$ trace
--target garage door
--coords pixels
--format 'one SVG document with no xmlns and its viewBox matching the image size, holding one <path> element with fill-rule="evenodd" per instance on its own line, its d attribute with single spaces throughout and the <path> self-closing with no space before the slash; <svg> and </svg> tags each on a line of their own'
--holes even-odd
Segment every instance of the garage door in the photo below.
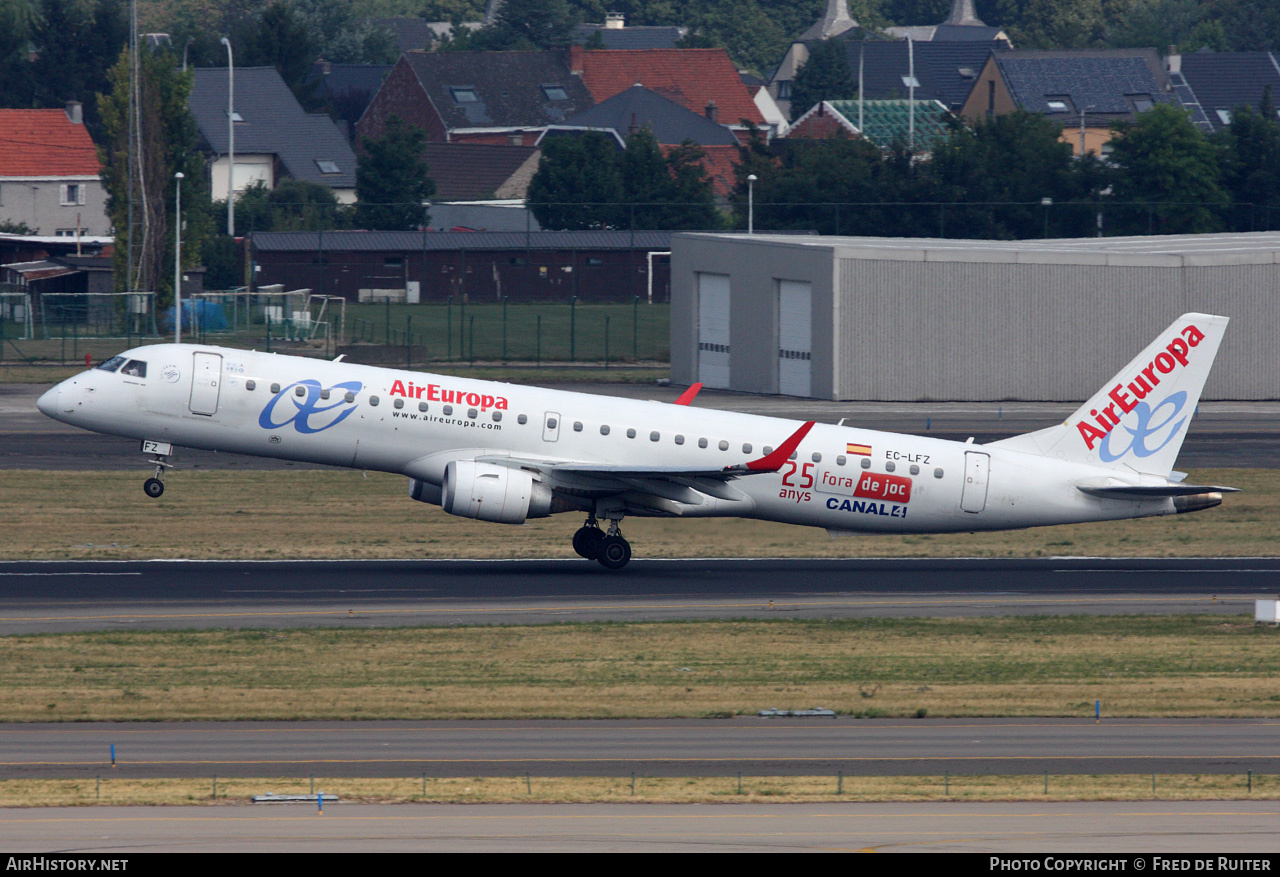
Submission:
<svg viewBox="0 0 1280 877">
<path fill-rule="evenodd" d="M 811 395 L 812 299 L 811 284 L 807 282 L 780 280 L 778 284 L 778 387 L 781 394 L 807 397 Z"/>
<path fill-rule="evenodd" d="M 728 275 L 698 273 L 698 380 L 707 387 L 728 389 L 730 380 L 730 288 Z"/>
</svg>

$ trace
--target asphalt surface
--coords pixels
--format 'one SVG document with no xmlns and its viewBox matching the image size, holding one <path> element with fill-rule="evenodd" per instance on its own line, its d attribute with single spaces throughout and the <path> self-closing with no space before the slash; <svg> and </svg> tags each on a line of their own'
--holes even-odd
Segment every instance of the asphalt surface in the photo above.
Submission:
<svg viewBox="0 0 1280 877">
<path fill-rule="evenodd" d="M 1078 407 L 1069 403 L 850 403 L 703 390 L 694 402 L 696 407 L 833 423 L 843 419 L 862 427 L 963 441 L 972 436 L 980 444 L 1058 424 Z M 92 434 L 49 419 L 36 411 L 35 402 L 46 386 L 3 383 L 0 387 L 0 469 L 91 470 L 146 470 L 146 464 L 136 441 Z M 1280 468 L 1280 402 L 1211 402 L 1200 405 L 1178 459 L 1181 467 Z M 316 468 L 307 464 L 273 461 L 233 454 L 179 449 L 174 461 L 181 468 L 249 469 Z M 672 402 L 681 389 L 644 384 L 570 383 L 551 385 L 558 389 Z"/>
<path fill-rule="evenodd" d="M 1280 808 L 1273 802 L 1231 801 L 1193 802 L 1084 803 L 743 804 L 656 805 L 652 804 L 526 805 L 390 805 L 326 804 L 321 816 L 313 805 L 257 805 L 202 807 L 77 807 L 0 810 L 0 827 L 7 853 L 42 852 L 60 860 L 91 851 L 95 860 L 127 860 L 114 869 L 145 873 L 156 861 L 128 857 L 133 852 L 329 853 L 334 852 L 855 852 L 977 852 L 995 854 L 1053 853 L 1054 858 L 1036 860 L 1036 870 L 1084 870 L 1077 853 L 1146 853 L 1141 865 L 1124 859 L 1104 861 L 1115 871 L 1220 870 L 1276 870 L 1275 827 Z M 962 864 L 992 870 L 985 856 Z M 1202 860 L 1170 858 L 1179 855 L 1206 854 Z M 19 857 L 12 868 L 22 870 L 25 862 Z M 1018 870 L 1032 870 L 1024 860 Z"/>
<path fill-rule="evenodd" d="M 1109 558 L 1042 558 L 1034 559 L 906 559 L 638 560 L 618 574 L 585 560 L 452 561 L 108 562 L 0 562 L 0 635 L 122 629 L 358 627 L 748 618 L 752 619 L 1059 614 L 1252 614 L 1256 598 L 1275 598 L 1280 589 L 1280 558 L 1113 559 Z"/>
<path fill-rule="evenodd" d="M 1280 767 L 1280 752 L 1275 748 L 1280 719 L 889 719 L 740 717 L 702 720 L 342 722 L 112 723 L 21 724 L 0 727 L 0 778 L 284 777 L 629 776 L 837 776 L 913 776 L 1113 774 L 1274 774 Z"/>
</svg>

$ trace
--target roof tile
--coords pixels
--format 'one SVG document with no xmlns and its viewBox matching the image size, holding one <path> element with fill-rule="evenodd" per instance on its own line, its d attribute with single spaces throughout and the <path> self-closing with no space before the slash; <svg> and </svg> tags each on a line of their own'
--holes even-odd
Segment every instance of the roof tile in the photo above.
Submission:
<svg viewBox="0 0 1280 877">
<path fill-rule="evenodd" d="M 83 124 L 72 124 L 63 109 L 0 109 L 0 177 L 56 176 L 97 176 L 101 171 L 95 147 Z"/>
</svg>

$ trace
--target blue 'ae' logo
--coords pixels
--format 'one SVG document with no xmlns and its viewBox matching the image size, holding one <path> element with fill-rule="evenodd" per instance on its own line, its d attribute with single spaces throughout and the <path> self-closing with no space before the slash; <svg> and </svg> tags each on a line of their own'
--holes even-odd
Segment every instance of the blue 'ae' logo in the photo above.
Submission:
<svg viewBox="0 0 1280 877">
<path fill-rule="evenodd" d="M 278 429 L 292 424 L 297 432 L 305 434 L 317 433 L 337 425 L 355 411 L 357 403 L 346 399 L 347 393 L 358 394 L 364 386 L 360 381 L 353 381 L 338 383 L 327 389 L 330 396 L 337 396 L 336 401 L 322 405 L 322 387 L 319 381 L 306 379 L 287 386 L 274 395 L 261 412 L 258 422 L 261 427 L 269 430 Z M 276 417 L 277 404 L 286 396 L 296 409 L 281 420 Z M 294 388 L 305 388 L 305 393 L 299 396 Z"/>
<path fill-rule="evenodd" d="M 1177 391 L 1152 407 L 1144 402 L 1138 402 L 1133 412 L 1138 420 L 1131 426 L 1122 423 L 1121 428 L 1129 434 L 1129 445 L 1118 452 L 1112 451 L 1111 440 L 1121 429 L 1115 429 L 1108 433 L 1098 446 L 1099 456 L 1103 462 L 1111 463 L 1131 452 L 1137 457 L 1142 458 L 1152 456 L 1172 441 L 1187 421 L 1186 417 L 1175 420 L 1182 411 L 1189 397 L 1185 391 Z M 1163 441 L 1151 448 L 1147 442 L 1148 438 L 1167 429 Z M 1152 424 L 1157 414 L 1167 408 L 1168 412 L 1158 423 Z"/>
</svg>

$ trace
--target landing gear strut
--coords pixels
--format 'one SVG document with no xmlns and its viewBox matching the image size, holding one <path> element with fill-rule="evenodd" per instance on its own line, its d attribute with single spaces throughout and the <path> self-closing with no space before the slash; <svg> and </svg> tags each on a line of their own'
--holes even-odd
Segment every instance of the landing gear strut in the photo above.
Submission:
<svg viewBox="0 0 1280 877">
<path fill-rule="evenodd" d="M 172 446 L 166 443 L 143 441 L 142 446 L 143 453 L 152 453 L 152 458 L 149 462 L 155 466 L 154 476 L 144 481 L 144 492 L 153 499 L 160 497 L 164 491 L 164 485 L 163 481 L 166 469 L 174 465 L 168 462 L 168 457 L 172 450 Z"/>
</svg>

